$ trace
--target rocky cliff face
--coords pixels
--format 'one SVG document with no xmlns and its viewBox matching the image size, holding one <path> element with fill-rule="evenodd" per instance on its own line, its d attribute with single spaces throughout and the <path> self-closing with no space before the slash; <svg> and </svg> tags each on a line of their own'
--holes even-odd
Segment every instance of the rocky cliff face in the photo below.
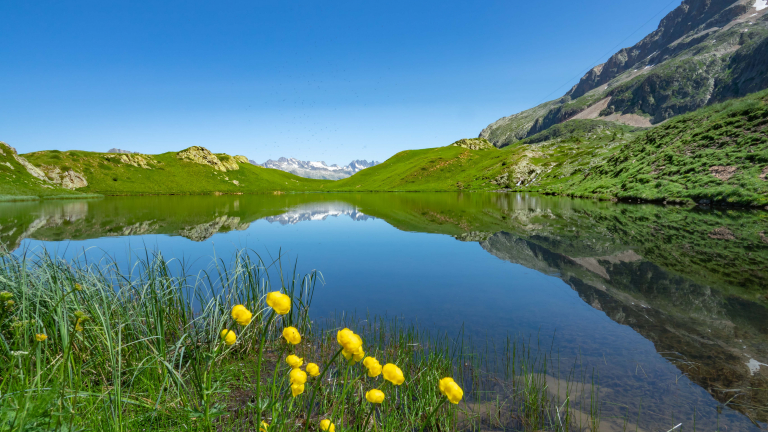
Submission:
<svg viewBox="0 0 768 432">
<path fill-rule="evenodd" d="M 177 158 L 204 165 L 209 165 L 215 169 L 223 172 L 239 170 L 239 163 L 248 163 L 248 159 L 244 156 L 231 156 L 224 154 L 214 154 L 204 147 L 197 146 L 193 146 L 176 154 Z"/>
<path fill-rule="evenodd" d="M 480 137 L 486 138 L 499 148 L 533 135 L 572 118 L 603 119 L 638 126 L 650 126 L 677 115 L 698 109 L 703 106 L 768 88 L 768 11 L 762 0 L 687 0 L 661 20 L 658 29 L 633 46 L 616 52 L 607 62 L 592 69 L 562 98 L 496 121 L 481 132 Z"/>
</svg>

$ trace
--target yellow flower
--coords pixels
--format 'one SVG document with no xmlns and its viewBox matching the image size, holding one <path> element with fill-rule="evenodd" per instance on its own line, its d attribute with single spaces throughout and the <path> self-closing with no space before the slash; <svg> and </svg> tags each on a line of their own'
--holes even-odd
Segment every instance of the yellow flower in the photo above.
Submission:
<svg viewBox="0 0 768 432">
<path fill-rule="evenodd" d="M 304 392 L 305 388 L 305 384 L 292 384 L 291 386 L 291 390 L 293 397 L 296 397 Z"/>
<path fill-rule="evenodd" d="M 241 326 L 246 326 L 251 323 L 252 317 L 252 313 L 246 308 L 242 305 L 237 305 L 232 308 L 231 315 L 234 320 Z"/>
<path fill-rule="evenodd" d="M 327 419 L 323 419 L 320 423 L 320 428 L 322 431 L 331 432 L 335 432 L 335 426 L 331 421 Z"/>
<path fill-rule="evenodd" d="M 288 365 L 295 369 L 295 368 L 299 368 L 303 363 L 303 359 L 302 359 L 295 355 L 291 354 L 291 355 L 287 356 L 285 360 Z"/>
<path fill-rule="evenodd" d="M 458 404 L 463 396 L 463 391 L 457 383 L 450 377 L 445 377 L 439 381 L 439 388 L 441 393 L 445 395 L 452 404 Z"/>
<path fill-rule="evenodd" d="M 403 373 L 400 368 L 390 362 L 384 366 L 382 370 L 384 378 L 389 381 L 396 385 L 400 385 L 404 383 L 404 377 Z"/>
<path fill-rule="evenodd" d="M 306 372 L 311 376 L 315 377 L 320 375 L 320 370 L 318 365 L 314 363 L 308 363 L 306 367 Z"/>
<path fill-rule="evenodd" d="M 0 293 L 0 301 L 7 301 L 13 298 L 13 294 L 7 291 L 3 291 L 1 292 Z"/>
<path fill-rule="evenodd" d="M 81 332 L 84 330 L 84 329 L 80 323 L 80 321 L 79 319 L 76 323 L 75 328 L 76 331 Z"/>
<path fill-rule="evenodd" d="M 221 339 L 223 340 L 226 345 L 231 345 L 235 344 L 236 340 L 236 334 L 232 331 L 227 329 L 223 329 L 220 334 Z"/>
<path fill-rule="evenodd" d="M 283 330 L 282 334 L 288 343 L 295 345 L 301 343 L 301 335 L 295 327 L 287 327 Z"/>
<path fill-rule="evenodd" d="M 298 384 L 305 384 L 307 380 L 307 374 L 300 369 L 296 368 L 291 370 L 289 374 L 290 383 L 293 385 Z"/>
<path fill-rule="evenodd" d="M 260 428 L 259 427 L 259 432 L 267 432 L 268 427 L 269 429 L 269 424 L 264 421 L 261 421 Z"/>
<path fill-rule="evenodd" d="M 74 288 L 77 291 L 82 291 L 83 287 L 79 283 L 75 283 Z"/>
<path fill-rule="evenodd" d="M 363 364 L 368 370 L 368 377 L 376 377 L 382 373 L 382 367 L 378 361 L 378 360 L 373 357 L 365 357 L 363 360 Z"/>
<path fill-rule="evenodd" d="M 385 396 L 384 392 L 378 389 L 372 389 L 365 393 L 366 400 L 371 403 L 380 404 L 384 401 L 385 397 Z"/>
<path fill-rule="evenodd" d="M 15 306 L 15 301 L 13 300 L 8 300 L 7 299 L 6 304 L 9 308 L 13 306 L 14 304 Z"/>
<path fill-rule="evenodd" d="M 363 343 L 361 338 L 356 334 L 349 329 L 345 328 L 337 332 L 337 341 L 342 347 L 346 355 L 344 357 L 348 359 L 361 348 Z"/>
<path fill-rule="evenodd" d="M 278 314 L 285 315 L 290 311 L 291 305 L 291 300 L 289 296 L 278 291 L 267 293 L 266 301 L 268 305 Z"/>
<path fill-rule="evenodd" d="M 46 340 L 47 339 L 47 335 L 43 334 L 37 334 L 36 333 L 35 338 L 38 342 L 42 342 Z"/>
</svg>

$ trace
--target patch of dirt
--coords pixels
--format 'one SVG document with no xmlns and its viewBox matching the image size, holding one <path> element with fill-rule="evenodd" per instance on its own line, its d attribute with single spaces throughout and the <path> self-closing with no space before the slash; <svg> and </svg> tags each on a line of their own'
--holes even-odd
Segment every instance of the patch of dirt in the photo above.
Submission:
<svg viewBox="0 0 768 432">
<path fill-rule="evenodd" d="M 768 176 L 768 166 L 766 166 L 763 170 L 761 174 L 760 173 L 759 178 L 765 181 L 768 180 L 766 177 Z"/>
<path fill-rule="evenodd" d="M 720 227 L 715 229 L 708 234 L 709 237 L 714 239 L 735 240 L 736 238 L 733 232 L 726 227 Z"/>
<path fill-rule="evenodd" d="M 727 181 L 735 174 L 739 167 L 733 166 L 711 166 L 710 169 L 711 174 L 717 178 L 723 181 Z"/>
<path fill-rule="evenodd" d="M 598 117 L 600 112 L 607 107 L 612 98 L 613 97 L 608 97 L 603 99 L 572 117 L 567 120 L 578 119 L 594 119 Z"/>
</svg>

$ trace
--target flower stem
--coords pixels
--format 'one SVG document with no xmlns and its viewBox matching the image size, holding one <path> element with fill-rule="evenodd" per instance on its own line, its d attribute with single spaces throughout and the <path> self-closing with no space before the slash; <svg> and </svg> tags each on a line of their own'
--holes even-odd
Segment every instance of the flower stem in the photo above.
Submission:
<svg viewBox="0 0 768 432">
<path fill-rule="evenodd" d="M 365 431 L 367 430 L 367 425 L 372 415 L 375 408 L 375 404 L 371 403 L 371 407 L 365 421 L 362 429 L 360 430 Z"/>
<path fill-rule="evenodd" d="M 423 432 L 428 423 L 430 423 L 431 419 L 438 409 L 447 401 L 447 397 L 446 397 L 436 406 L 428 416 L 424 423 L 422 425 L 420 432 Z"/>
<path fill-rule="evenodd" d="M 259 425 L 262 419 L 262 408 L 260 388 L 261 369 L 261 365 L 263 350 L 269 327 L 273 320 L 275 316 L 275 311 L 270 316 L 267 322 L 262 331 L 258 354 L 257 359 L 257 374 L 256 386 L 257 408 L 257 420 L 256 420 Z"/>
<path fill-rule="evenodd" d="M 314 386 L 307 411 L 307 417 L 305 423 L 304 432 L 308 431 L 308 426 L 310 421 L 316 393 L 326 373 L 330 366 L 342 352 L 343 348 L 340 348 L 334 355 L 328 363 L 326 364 Z"/>
</svg>

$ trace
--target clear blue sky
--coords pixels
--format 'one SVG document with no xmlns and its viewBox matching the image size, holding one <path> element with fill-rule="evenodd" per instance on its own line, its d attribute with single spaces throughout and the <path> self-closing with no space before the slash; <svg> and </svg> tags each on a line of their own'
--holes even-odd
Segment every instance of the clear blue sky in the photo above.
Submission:
<svg viewBox="0 0 768 432">
<path fill-rule="evenodd" d="M 617 43 L 629 47 L 656 28 L 660 19 L 679 4 L 679 0 L 507 1 L 253 1 L 85 1 L 7 0 L 0 3 L 0 138 L 23 153 L 43 149 L 106 151 L 112 147 L 148 153 L 175 151 L 195 144 L 231 154 L 243 154 L 260 162 L 282 156 L 344 164 L 353 159 L 385 160 L 399 150 L 443 146 L 463 137 L 474 137 L 490 122 L 562 95 L 593 63 L 604 61 Z"/>
</svg>

